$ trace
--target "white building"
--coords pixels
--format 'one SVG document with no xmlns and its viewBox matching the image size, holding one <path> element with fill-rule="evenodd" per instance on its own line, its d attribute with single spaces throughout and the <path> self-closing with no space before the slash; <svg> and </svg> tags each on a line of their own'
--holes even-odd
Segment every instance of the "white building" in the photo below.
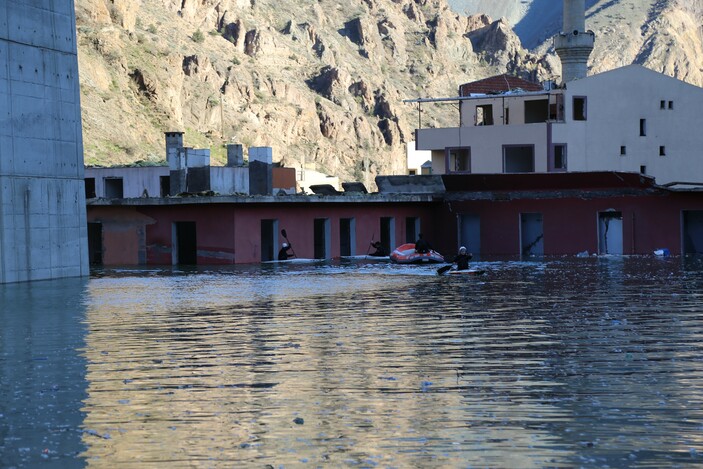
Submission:
<svg viewBox="0 0 703 469">
<path fill-rule="evenodd" d="M 567 83 L 564 88 L 529 92 L 503 90 L 501 94 L 465 96 L 451 99 L 460 103 L 458 127 L 417 129 L 417 150 L 431 150 L 434 175 L 455 172 L 480 173 L 502 173 L 609 170 L 641 173 L 653 176 L 659 184 L 675 182 L 703 182 L 703 133 L 699 130 L 703 123 L 703 89 L 636 65 L 632 65 Z"/>
</svg>

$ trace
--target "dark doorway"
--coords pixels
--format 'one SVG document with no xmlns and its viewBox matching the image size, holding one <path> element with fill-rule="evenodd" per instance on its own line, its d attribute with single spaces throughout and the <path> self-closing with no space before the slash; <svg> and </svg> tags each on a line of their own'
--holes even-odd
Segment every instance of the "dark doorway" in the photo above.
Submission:
<svg viewBox="0 0 703 469">
<path fill-rule="evenodd" d="M 96 183 L 95 178 L 85 178 L 85 193 L 86 199 L 89 199 L 96 198 Z"/>
<path fill-rule="evenodd" d="M 166 197 L 170 195 L 170 176 L 160 176 L 160 196 L 162 197 Z"/>
<path fill-rule="evenodd" d="M 340 256 L 351 256 L 355 255 L 355 247 L 356 243 L 355 236 L 355 222 L 354 218 L 342 218 L 340 221 Z"/>
<path fill-rule="evenodd" d="M 197 265 L 197 251 L 196 222 L 174 222 L 173 227 L 174 238 L 173 243 L 173 250 L 174 254 L 173 259 L 173 264 L 190 265 Z"/>
<path fill-rule="evenodd" d="M 604 212 L 599 213 L 598 217 L 599 221 L 598 227 L 599 239 L 599 254 L 606 254 L 623 255 L 623 217 L 621 212 L 613 210 L 609 210 Z"/>
<path fill-rule="evenodd" d="M 703 211 L 683 211 L 683 254 L 699 254 L 703 253 Z"/>
<path fill-rule="evenodd" d="M 394 218 L 390 217 L 382 217 L 380 221 L 380 240 L 384 248 L 389 252 L 393 251 L 395 248 L 395 229 Z"/>
<path fill-rule="evenodd" d="M 103 245 L 102 238 L 103 230 L 102 223 L 98 223 L 88 222 L 88 239 L 89 261 L 91 265 L 103 265 Z"/>
<path fill-rule="evenodd" d="M 538 213 L 520 213 L 521 223 L 521 230 L 520 234 L 521 240 L 521 254 L 525 256 L 541 256 L 544 254 L 543 229 L 543 221 L 542 214 Z"/>
<path fill-rule="evenodd" d="M 420 221 L 418 217 L 406 217 L 406 232 L 405 243 L 413 243 L 417 240 L 417 236 L 420 231 Z"/>
<path fill-rule="evenodd" d="M 328 258 L 330 237 L 329 232 L 329 219 L 314 219 L 314 259 L 324 259 Z"/>
<path fill-rule="evenodd" d="M 275 260 L 277 255 L 276 248 L 278 247 L 276 242 L 278 229 L 278 221 L 274 219 L 263 219 L 261 222 L 261 261 L 264 262 Z"/>
<path fill-rule="evenodd" d="M 466 247 L 468 252 L 472 254 L 475 258 L 479 256 L 481 248 L 480 241 L 480 216 L 475 214 L 462 214 L 460 217 L 460 231 L 459 235 L 460 245 Z"/>
</svg>

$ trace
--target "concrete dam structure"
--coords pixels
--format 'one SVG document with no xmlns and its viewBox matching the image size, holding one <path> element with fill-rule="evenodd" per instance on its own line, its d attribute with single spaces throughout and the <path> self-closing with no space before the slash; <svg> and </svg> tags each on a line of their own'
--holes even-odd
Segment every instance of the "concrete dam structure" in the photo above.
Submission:
<svg viewBox="0 0 703 469">
<path fill-rule="evenodd" d="M 37 3 L 18 0 L 2 0 L 0 4 L 0 283 L 6 283 L 88 275 L 88 265 L 82 134 L 74 2 L 70 0 L 45 0 Z"/>
</svg>

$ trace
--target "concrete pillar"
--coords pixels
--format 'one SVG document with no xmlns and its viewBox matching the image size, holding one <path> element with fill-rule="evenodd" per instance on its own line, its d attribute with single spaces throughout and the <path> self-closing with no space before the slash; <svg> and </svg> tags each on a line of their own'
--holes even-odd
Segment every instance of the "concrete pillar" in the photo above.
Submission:
<svg viewBox="0 0 703 469">
<path fill-rule="evenodd" d="M 243 146 L 240 144 L 227 144 L 227 167 L 234 167 L 243 166 L 244 162 L 243 155 Z"/>
<path fill-rule="evenodd" d="M 0 283 L 84 276 L 89 274 L 83 151 L 74 1 L 0 1 Z"/>
<path fill-rule="evenodd" d="M 249 190 L 251 195 L 272 195 L 273 189 L 273 178 L 272 147 L 249 147 Z"/>
<path fill-rule="evenodd" d="M 169 195 L 174 196 L 186 191 L 187 189 L 187 178 L 186 153 L 183 147 L 183 132 L 165 132 L 166 157 L 170 172 L 170 190 Z"/>
<path fill-rule="evenodd" d="M 594 47 L 595 36 L 593 32 L 585 30 L 585 0 L 564 0 L 563 30 L 560 34 L 554 37 L 554 45 L 556 52 L 560 58 L 562 66 L 562 84 L 567 82 L 587 77 L 588 67 L 588 59 Z"/>
</svg>

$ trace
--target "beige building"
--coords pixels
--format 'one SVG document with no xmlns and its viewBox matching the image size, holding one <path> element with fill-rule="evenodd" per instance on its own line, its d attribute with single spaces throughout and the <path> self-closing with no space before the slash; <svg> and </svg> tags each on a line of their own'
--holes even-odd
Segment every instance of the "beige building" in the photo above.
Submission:
<svg viewBox="0 0 703 469">
<path fill-rule="evenodd" d="M 604 73 L 571 81 L 560 87 L 538 85 L 510 77 L 502 76 L 463 85 L 457 98 L 412 101 L 421 106 L 428 102 L 459 102 L 459 121 L 456 127 L 418 129 L 416 149 L 431 151 L 433 174 L 460 173 L 515 173 L 568 171 L 572 172 L 608 170 L 643 173 L 654 177 L 659 185 L 674 182 L 703 182 L 703 93 L 703 89 L 637 65 L 631 65 Z M 476 85 L 493 84 L 491 91 L 480 93 L 472 92 Z"/>
</svg>

